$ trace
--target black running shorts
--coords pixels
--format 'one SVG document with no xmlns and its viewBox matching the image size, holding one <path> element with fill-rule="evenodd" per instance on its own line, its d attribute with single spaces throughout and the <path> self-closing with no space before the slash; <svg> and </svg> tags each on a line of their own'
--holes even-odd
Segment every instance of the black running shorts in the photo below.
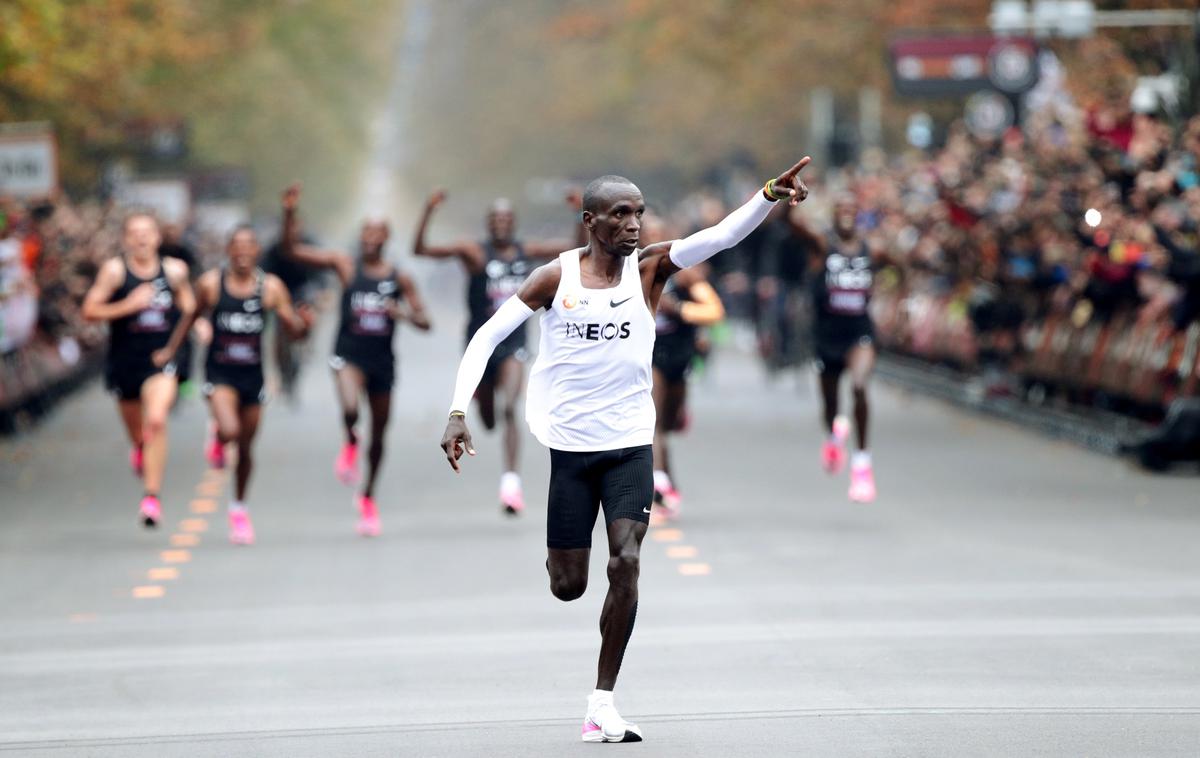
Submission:
<svg viewBox="0 0 1200 758">
<path fill-rule="evenodd" d="M 173 361 L 160 368 L 156 367 L 147 360 L 134 365 L 127 362 L 122 364 L 111 362 L 106 366 L 105 375 L 106 388 L 120 400 L 138 400 L 141 396 L 141 389 L 146 380 L 160 373 L 176 378 L 176 366 Z"/>
<path fill-rule="evenodd" d="M 622 517 L 648 523 L 653 494 L 653 470 L 652 445 L 606 451 L 590 452 L 574 452 L 551 449 L 551 472 L 547 516 L 547 547 L 557 549 L 590 548 L 591 536 L 599 508 L 603 505 L 607 525 Z"/>
<path fill-rule="evenodd" d="M 653 367 L 659 370 L 665 380 L 669 383 L 680 383 L 686 380 L 696 353 L 694 346 L 689 347 L 675 345 L 667 343 L 660 344 L 656 342 L 653 353 L 652 362 Z"/>
<path fill-rule="evenodd" d="M 227 386 L 233 388 L 237 393 L 240 405 L 249 406 L 262 404 L 265 399 L 264 379 L 261 366 L 245 367 L 219 366 L 208 366 L 206 370 L 206 381 L 203 388 L 205 397 L 210 397 L 217 386 Z"/>
<path fill-rule="evenodd" d="M 366 383 L 366 390 L 369 395 L 382 394 L 390 394 L 395 383 L 395 363 L 390 360 L 364 360 L 354 356 L 335 355 L 331 357 L 329 362 L 332 369 L 336 372 L 340 371 L 347 365 L 353 365 L 363 373 Z"/>
<path fill-rule="evenodd" d="M 488 361 L 481 382 L 485 384 L 497 384 L 501 368 L 506 360 L 514 359 L 523 364 L 527 363 L 530 355 L 524 346 L 507 346 L 502 342 L 493 352 Z"/>
<path fill-rule="evenodd" d="M 826 315 L 814 320 L 814 350 L 818 365 L 818 371 L 823 374 L 840 374 L 846 369 L 848 354 L 853 348 L 862 345 L 872 345 L 874 341 L 874 331 L 872 321 L 867 316 L 847 317 Z"/>
</svg>

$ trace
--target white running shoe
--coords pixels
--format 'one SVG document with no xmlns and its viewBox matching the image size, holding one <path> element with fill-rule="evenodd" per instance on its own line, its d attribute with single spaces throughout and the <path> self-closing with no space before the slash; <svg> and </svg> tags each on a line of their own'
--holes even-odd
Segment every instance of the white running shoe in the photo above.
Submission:
<svg viewBox="0 0 1200 758">
<path fill-rule="evenodd" d="M 627 742 L 639 742 L 643 740 L 640 728 L 634 724 L 626 721 L 620 716 L 612 704 L 605 704 L 597 707 L 586 716 L 582 726 L 581 738 L 583 742 L 608 742 L 612 743 Z"/>
</svg>

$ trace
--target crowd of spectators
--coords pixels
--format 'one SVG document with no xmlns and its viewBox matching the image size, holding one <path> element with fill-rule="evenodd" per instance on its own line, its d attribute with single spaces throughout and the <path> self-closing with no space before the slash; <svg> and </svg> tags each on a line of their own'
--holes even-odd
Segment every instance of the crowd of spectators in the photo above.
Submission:
<svg viewBox="0 0 1200 758">
<path fill-rule="evenodd" d="M 891 155 L 868 150 L 855 165 L 814 176 L 816 193 L 793 213 L 803 215 L 807 229 L 827 225 L 832 197 L 852 191 L 859 204 L 859 228 L 870 247 L 887 263 L 876 277 L 877 296 L 891 294 L 893 302 L 921 295 L 944 303 L 939 318 L 966 323 L 971 346 L 955 355 L 972 370 L 1012 366 L 1030 346 L 1022 342 L 1022 329 L 1054 316 L 1073 325 L 1162 323 L 1184 331 L 1200 317 L 1200 115 L 1185 121 L 1133 110 L 1117 100 L 1115 105 L 1094 108 L 1050 107 L 1029 111 L 1020 126 L 990 140 L 972 135 L 962 122 L 952 125 L 940 147 Z M 58 198 L 22 203 L 0 197 L 0 425 L 13 409 L 38 403 L 86 372 L 104 348 L 105 330 L 80 318 L 80 303 L 100 263 L 117 249 L 120 215 L 115 207 Z M 731 316 L 753 323 L 764 355 L 776 367 L 804 359 L 804 297 L 808 251 L 798 224 L 782 209 L 743 244 L 738 255 L 714 258 L 715 275 Z M 719 220 L 725 208 L 714 196 L 689 197 L 686 214 L 672 217 L 672 234 Z M 176 229 L 166 228 L 167 247 L 186 253 Z"/>
<path fill-rule="evenodd" d="M 106 327 L 86 321 L 80 313 L 81 302 L 101 263 L 119 249 L 119 235 L 123 211 L 114 205 L 96 202 L 74 203 L 63 194 L 24 202 L 0 196 L 0 432 L 14 428 L 23 417 L 38 415 L 95 371 L 106 347 Z M 178 229 L 164 227 L 164 253 L 192 258 L 187 246 L 180 244 Z"/>
<path fill-rule="evenodd" d="M 887 262 L 877 277 L 877 293 L 899 294 L 888 302 L 921 294 L 948 304 L 940 317 L 966 323 L 970 346 L 956 354 L 973 369 L 1012 365 L 1028 347 L 1022 345 L 1022 328 L 1056 315 L 1078 328 L 1091 324 L 1159 322 L 1183 331 L 1200 316 L 1200 115 L 1181 123 L 1119 105 L 1089 109 L 1059 108 L 1030 113 L 1023 124 L 991 140 L 972 135 L 963 123 L 953 124 L 940 148 L 892 156 L 868 151 L 855 166 L 826 173 L 809 203 L 796 210 L 810 227 L 828 227 L 830 201 L 840 191 L 851 191 L 859 202 L 859 227 L 871 248 Z M 755 307 L 749 311 L 768 340 L 796 316 L 779 291 L 803 292 L 805 249 L 790 220 L 782 216 L 744 244 L 739 267 L 722 273 L 723 290 L 736 300 L 748 291 Z"/>
</svg>

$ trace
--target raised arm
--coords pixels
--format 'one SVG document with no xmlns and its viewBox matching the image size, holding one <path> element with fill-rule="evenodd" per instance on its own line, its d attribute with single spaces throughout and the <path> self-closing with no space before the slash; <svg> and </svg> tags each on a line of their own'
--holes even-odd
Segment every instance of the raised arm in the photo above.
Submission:
<svg viewBox="0 0 1200 758">
<path fill-rule="evenodd" d="M 532 241 L 524 243 L 524 250 L 527 256 L 537 259 L 553 259 L 566 250 L 587 245 L 587 231 L 582 221 L 582 191 L 574 187 L 565 196 L 566 203 L 573 211 L 575 220 L 574 239 L 570 240 L 565 239 L 555 240 Z"/>
<path fill-rule="evenodd" d="M 668 241 L 648 246 L 641 252 L 640 263 L 642 272 L 652 271 L 659 286 L 677 271 L 703 262 L 717 253 L 735 246 L 764 221 L 775 203 L 785 199 L 791 207 L 797 205 L 807 197 L 808 189 L 798 174 L 812 161 L 807 155 L 785 172 L 770 181 L 745 204 L 731 213 L 715 226 L 700 230 L 681 240 Z"/>
<path fill-rule="evenodd" d="M 313 268 L 335 270 L 343 286 L 347 285 L 353 276 L 354 262 L 345 254 L 335 251 L 318 249 L 300 242 L 300 227 L 298 215 L 298 207 L 300 196 L 300 184 L 293 184 L 286 189 L 282 197 L 283 217 L 280 241 L 281 251 L 284 257 Z"/>
<path fill-rule="evenodd" d="M 822 236 L 810 227 L 805 219 L 799 217 L 798 214 L 792 213 L 787 218 L 788 226 L 796 236 L 809 246 L 816 250 L 823 256 L 826 251 L 826 241 Z"/>
<path fill-rule="evenodd" d="M 479 245 L 471 242 L 461 242 L 449 245 L 435 246 L 426 243 L 427 228 L 434 212 L 446 200 L 446 192 L 440 189 L 432 193 L 427 200 L 417 227 L 413 249 L 414 255 L 433 258 L 458 258 L 471 272 L 481 272 L 486 263 L 486 254 Z"/>
<path fill-rule="evenodd" d="M 557 260 L 535 269 L 516 294 L 498 308 L 494 315 L 478 329 L 468 345 L 458 369 L 448 422 L 440 445 L 451 467 L 456 473 L 460 470 L 458 462 L 465 450 L 470 455 L 475 456 L 471 435 L 466 423 L 466 411 L 486 368 L 487 363 L 495 348 L 539 309 L 550 305 L 558 288 L 561 277 L 561 268 Z"/>
<path fill-rule="evenodd" d="M 785 199 L 792 208 L 807 198 L 808 188 L 799 177 L 800 171 L 812 161 L 806 156 L 775 179 L 770 180 L 741 207 L 735 210 L 715 226 L 700 230 L 681 240 L 666 241 L 647 246 L 639 254 L 639 268 L 648 306 L 652 312 L 657 309 L 662 290 L 668 278 L 679 271 L 702 262 L 719 252 L 737 245 L 765 220 L 776 202 Z"/>
</svg>

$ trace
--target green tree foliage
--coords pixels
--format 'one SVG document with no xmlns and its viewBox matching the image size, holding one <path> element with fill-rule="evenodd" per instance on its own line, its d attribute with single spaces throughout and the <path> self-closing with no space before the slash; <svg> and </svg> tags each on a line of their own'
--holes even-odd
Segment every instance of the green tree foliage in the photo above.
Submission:
<svg viewBox="0 0 1200 758">
<path fill-rule="evenodd" d="M 451 145 L 467 143 L 480 147 L 470 155 L 486 177 L 632 170 L 688 179 L 739 154 L 773 166 L 805 149 L 809 92 L 816 87 L 831 87 L 839 101 L 851 107 L 861 86 L 875 86 L 888 98 L 890 89 L 884 46 L 890 35 L 905 28 L 977 28 L 985 23 L 990 0 L 913 0 L 899 4 L 869 0 L 808 0 L 804 2 L 717 0 L 629 0 L 601 3 L 578 0 L 524 0 L 516 3 L 469 3 L 465 9 L 437 5 L 441 23 L 432 66 L 431 118 L 438 128 L 421 131 L 431 153 L 457 160 Z M 465 102 L 476 104 L 476 118 L 453 118 Z"/>
<path fill-rule="evenodd" d="M 231 164 L 251 168 L 261 204 L 272 203 L 279 186 L 293 179 L 308 180 L 311 196 L 328 204 L 344 196 L 361 164 L 367 122 L 389 73 L 396 0 L 204 0 L 3 0 L 0 4 L 0 121 L 45 120 L 53 122 L 61 144 L 63 172 L 69 186 L 86 191 L 94 187 L 102 161 L 122 153 L 126 124 L 137 119 L 183 118 L 190 124 L 194 162 Z"/>
</svg>

